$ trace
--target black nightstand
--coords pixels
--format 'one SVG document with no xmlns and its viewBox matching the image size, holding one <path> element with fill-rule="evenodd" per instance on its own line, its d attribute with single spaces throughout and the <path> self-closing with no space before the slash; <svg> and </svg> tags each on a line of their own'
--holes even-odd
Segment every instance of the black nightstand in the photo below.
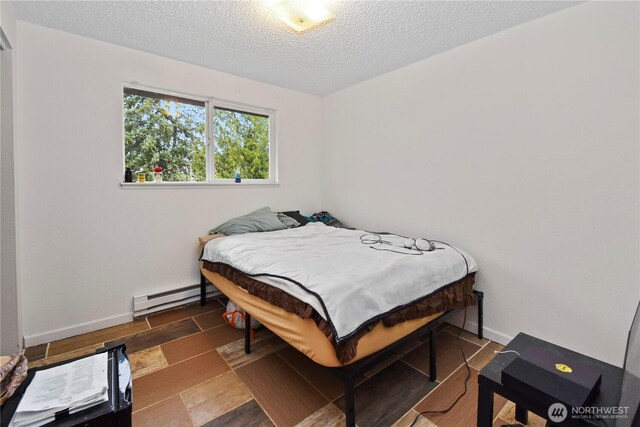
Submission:
<svg viewBox="0 0 640 427">
<path fill-rule="evenodd" d="M 528 411 L 531 411 L 544 418 L 549 420 L 548 412 L 549 408 L 536 401 L 535 397 L 521 394 L 503 385 L 501 381 L 502 370 L 512 361 L 519 356 L 514 353 L 496 354 L 494 359 L 482 369 L 478 377 L 478 408 L 477 427 L 491 427 L 493 423 L 493 394 L 496 393 L 511 401 L 516 403 L 516 420 L 524 424 L 527 423 Z M 520 332 L 502 351 L 514 350 L 519 353 L 532 346 L 540 347 L 561 355 L 566 355 L 582 365 L 602 373 L 602 380 L 599 393 L 589 406 L 606 407 L 617 407 L 619 403 L 623 369 L 569 350 Z M 616 423 L 614 418 L 586 421 L 573 418 L 569 412 L 567 419 L 556 425 L 567 426 L 595 425 L 612 426 Z"/>
<path fill-rule="evenodd" d="M 132 381 L 130 365 L 125 344 L 119 344 L 99 349 L 95 353 L 108 352 L 108 367 L 109 397 L 108 401 L 72 414 L 66 413 L 56 414 L 56 419 L 44 426 L 67 427 L 74 427 L 78 426 L 87 427 L 132 427 Z M 0 410 L 0 427 L 7 427 L 11 420 L 27 387 L 33 379 L 37 371 L 44 370 L 83 358 L 88 356 L 83 356 L 40 368 L 29 369 L 27 377 L 18 388 L 13 396 L 7 400 Z"/>
</svg>

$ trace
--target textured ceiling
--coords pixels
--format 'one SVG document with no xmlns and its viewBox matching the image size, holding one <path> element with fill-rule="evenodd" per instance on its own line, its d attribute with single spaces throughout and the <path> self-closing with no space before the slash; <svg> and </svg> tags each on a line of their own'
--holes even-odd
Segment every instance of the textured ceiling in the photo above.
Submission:
<svg viewBox="0 0 640 427">
<path fill-rule="evenodd" d="M 271 17 L 260 0 L 240 1 L 168 1 L 162 2 L 128 1 L 13 1 L 18 19 L 187 62 L 249 78 L 318 95 L 326 95 L 351 85 L 494 33 L 574 5 L 575 2 L 553 1 L 508 1 L 490 2 L 468 1 L 353 1 L 321 0 L 336 16 L 335 20 L 324 26 L 302 34 L 296 34 Z"/>
</svg>

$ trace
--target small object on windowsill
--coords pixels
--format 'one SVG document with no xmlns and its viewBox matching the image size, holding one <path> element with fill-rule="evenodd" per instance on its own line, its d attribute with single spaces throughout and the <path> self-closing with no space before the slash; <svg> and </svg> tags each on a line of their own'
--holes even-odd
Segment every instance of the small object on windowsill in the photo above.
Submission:
<svg viewBox="0 0 640 427">
<path fill-rule="evenodd" d="M 145 178 L 146 175 L 145 172 L 141 171 L 137 173 L 137 182 L 140 183 L 145 183 L 146 179 Z"/>
<path fill-rule="evenodd" d="M 163 168 L 161 167 L 155 167 L 154 170 L 154 181 L 157 182 L 162 182 L 163 180 Z"/>
<path fill-rule="evenodd" d="M 131 168 L 127 167 L 125 171 L 125 182 L 133 182 L 133 177 L 132 173 Z"/>
<path fill-rule="evenodd" d="M 239 170 L 237 172 L 236 170 L 235 177 L 235 182 L 237 183 L 241 183 L 241 174 Z"/>
</svg>

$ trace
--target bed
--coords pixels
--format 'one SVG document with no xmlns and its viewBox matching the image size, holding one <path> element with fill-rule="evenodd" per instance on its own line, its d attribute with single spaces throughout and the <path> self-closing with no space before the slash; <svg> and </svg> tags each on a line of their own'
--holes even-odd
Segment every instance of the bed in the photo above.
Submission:
<svg viewBox="0 0 640 427">
<path fill-rule="evenodd" d="M 476 267 L 471 257 L 443 242 L 437 242 L 438 249 L 418 260 L 417 254 L 405 251 L 401 248 L 372 244 L 369 238 L 362 240 L 362 236 L 372 234 L 357 230 L 343 230 L 312 224 L 296 229 L 227 237 L 221 235 L 213 236 L 203 249 L 201 260 L 201 303 L 205 304 L 206 281 L 211 282 L 225 295 L 270 330 L 318 364 L 332 368 L 345 382 L 345 409 L 347 426 L 355 426 L 354 395 L 354 379 L 387 357 L 406 342 L 420 336 L 430 335 L 430 381 L 436 381 L 435 331 L 455 310 L 471 304 L 478 304 L 478 336 L 482 338 L 482 293 L 473 289 Z M 462 271 L 459 261 L 450 275 L 436 274 L 428 279 L 435 283 L 398 297 L 398 290 L 376 299 L 377 292 L 390 286 L 372 285 L 371 277 L 381 278 L 381 282 L 420 281 L 422 276 L 414 277 L 414 271 L 428 260 L 442 259 L 435 264 L 452 264 L 444 255 L 448 252 L 449 260 L 460 255 L 465 265 Z M 408 276 L 384 266 L 376 267 L 380 260 L 394 258 L 403 272 L 410 271 Z M 315 281 L 341 282 L 324 293 Z M 336 297 L 335 289 L 346 289 L 354 294 L 345 299 Z M 248 328 L 245 334 L 245 352 L 250 353 L 250 336 Z M 357 288 L 350 283 L 369 279 L 367 286 Z M 360 277 L 352 272 L 362 270 L 363 263 L 370 265 Z M 354 314 L 361 300 L 368 301 L 361 306 L 362 315 Z M 285 259 L 298 257 L 302 253 L 306 262 Z M 361 258 L 345 258 L 356 252 Z M 385 235 L 383 241 L 393 243 L 391 238 Z M 345 311 L 350 314 L 346 319 L 340 317 Z"/>
</svg>

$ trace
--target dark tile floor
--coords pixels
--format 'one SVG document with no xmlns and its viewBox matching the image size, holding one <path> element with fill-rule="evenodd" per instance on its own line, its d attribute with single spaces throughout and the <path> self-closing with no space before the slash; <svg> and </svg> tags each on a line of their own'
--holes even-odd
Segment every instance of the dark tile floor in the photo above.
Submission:
<svg viewBox="0 0 640 427">
<path fill-rule="evenodd" d="M 194 305 L 157 314 L 125 324 L 29 348 L 26 353 L 31 366 L 40 366 L 91 353 L 105 344 L 125 341 L 132 365 L 134 394 L 133 426 L 298 426 L 302 427 L 344 425 L 342 382 L 327 369 L 316 364 L 264 328 L 256 331 L 251 355 L 244 354 L 243 332 L 229 327 L 222 322 L 223 303 L 212 299 L 205 307 Z M 462 391 L 467 372 L 460 348 L 471 366 L 467 393 L 449 413 L 441 415 L 432 414 L 421 416 L 415 426 L 465 427 L 476 424 L 477 374 L 502 346 L 464 331 L 458 339 L 459 329 L 449 325 L 438 332 L 437 356 L 439 381 L 431 384 L 428 379 L 428 345 L 418 340 L 403 349 L 404 357 L 378 367 L 361 378 L 356 389 L 356 422 L 361 427 L 409 427 L 420 411 L 437 410 L 448 407 Z M 496 426 L 514 422 L 514 404 L 496 397 L 495 402 Z M 545 422 L 531 414 L 529 425 L 542 426 Z"/>
</svg>

